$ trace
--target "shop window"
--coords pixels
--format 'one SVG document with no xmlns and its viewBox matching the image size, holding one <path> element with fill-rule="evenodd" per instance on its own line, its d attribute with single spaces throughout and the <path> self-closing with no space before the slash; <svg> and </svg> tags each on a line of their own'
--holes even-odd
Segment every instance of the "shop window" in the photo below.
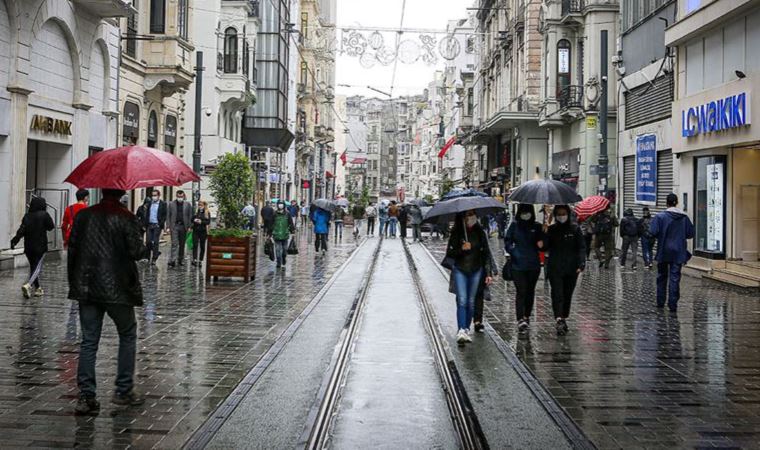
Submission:
<svg viewBox="0 0 760 450">
<path fill-rule="evenodd" d="M 127 101 L 129 102 L 125 102 L 122 120 L 122 141 L 124 145 L 136 145 L 139 138 L 139 116 L 140 118 L 139 106 L 135 103 Z"/>
<path fill-rule="evenodd" d="M 237 29 L 230 27 L 225 30 L 224 47 L 224 73 L 237 73 L 238 42 L 237 41 Z"/>
<path fill-rule="evenodd" d="M 695 254 L 705 257 L 719 259 L 725 257 L 725 247 L 726 225 L 725 216 L 726 210 L 725 206 L 726 194 L 726 156 L 708 156 L 695 158 L 695 237 L 694 242 Z"/>
<path fill-rule="evenodd" d="M 165 17 L 166 9 L 165 0 L 151 0 L 150 9 L 150 33 L 159 34 L 163 34 L 165 31 Z"/>
</svg>

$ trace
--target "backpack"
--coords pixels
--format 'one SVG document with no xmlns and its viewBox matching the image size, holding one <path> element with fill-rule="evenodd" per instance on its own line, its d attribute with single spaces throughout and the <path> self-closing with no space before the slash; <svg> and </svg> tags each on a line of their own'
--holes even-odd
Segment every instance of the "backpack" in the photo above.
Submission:
<svg viewBox="0 0 760 450">
<path fill-rule="evenodd" d="M 607 214 L 600 214 L 597 218 L 595 222 L 594 229 L 595 234 L 603 235 L 612 233 L 613 227 L 612 221 L 611 217 Z"/>
<path fill-rule="evenodd" d="M 626 218 L 623 222 L 621 229 L 621 235 L 628 237 L 633 237 L 638 236 L 639 232 L 639 227 L 636 220 L 633 218 Z"/>
</svg>

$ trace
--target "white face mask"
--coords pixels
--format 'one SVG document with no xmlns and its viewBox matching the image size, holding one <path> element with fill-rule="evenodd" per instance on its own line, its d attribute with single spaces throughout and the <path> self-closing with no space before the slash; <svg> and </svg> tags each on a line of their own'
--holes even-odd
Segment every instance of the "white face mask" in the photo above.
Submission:
<svg viewBox="0 0 760 450">
<path fill-rule="evenodd" d="M 477 222 L 477 216 L 469 216 L 465 218 L 465 222 L 467 227 L 473 227 Z"/>
<path fill-rule="evenodd" d="M 531 219 L 532 218 L 532 214 L 530 213 L 521 213 L 520 215 L 520 219 L 526 221 Z"/>
<path fill-rule="evenodd" d="M 185 197 L 181 197 L 177 198 L 177 200 L 179 203 L 183 203 L 185 199 L 183 198 Z"/>
<path fill-rule="evenodd" d="M 560 216 L 556 216 L 557 221 L 562 224 L 566 223 L 568 219 L 568 216 L 566 215 L 562 215 Z"/>
<path fill-rule="evenodd" d="M 284 209 L 284 205 L 282 204 L 278 204 L 277 206 L 278 210 L 280 210 Z"/>
</svg>

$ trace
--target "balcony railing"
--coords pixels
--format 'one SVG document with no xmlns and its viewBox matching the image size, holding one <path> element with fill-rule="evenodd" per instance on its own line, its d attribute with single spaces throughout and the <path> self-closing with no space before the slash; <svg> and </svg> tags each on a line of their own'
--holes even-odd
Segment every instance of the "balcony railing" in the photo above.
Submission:
<svg viewBox="0 0 760 450">
<path fill-rule="evenodd" d="M 585 0 L 562 0 L 562 16 L 564 17 L 570 14 L 577 14 L 581 13 L 585 5 Z"/>
<path fill-rule="evenodd" d="M 583 86 L 577 85 L 570 85 L 559 91 L 558 98 L 557 97 L 560 109 L 577 108 L 583 108 Z"/>
</svg>

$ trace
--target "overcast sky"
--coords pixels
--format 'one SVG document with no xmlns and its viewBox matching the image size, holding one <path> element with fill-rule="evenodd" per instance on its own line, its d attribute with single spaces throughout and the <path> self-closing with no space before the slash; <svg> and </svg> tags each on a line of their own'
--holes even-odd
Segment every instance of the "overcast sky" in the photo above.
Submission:
<svg viewBox="0 0 760 450">
<path fill-rule="evenodd" d="M 403 0 L 338 0 L 337 21 L 339 27 L 351 27 L 359 25 L 367 27 L 399 28 Z M 352 95 L 382 96 L 364 88 L 339 86 L 343 84 L 362 86 L 369 85 L 386 92 L 390 90 L 394 64 L 386 67 L 378 63 L 369 70 L 361 66 L 358 58 L 340 54 L 337 59 L 336 73 L 338 85 L 336 89 L 339 94 Z M 448 21 L 467 17 L 467 8 L 473 4 L 473 0 L 406 0 L 406 8 L 404 18 L 404 28 L 420 28 L 445 29 Z M 420 62 L 409 65 L 398 62 L 393 95 L 420 94 L 431 80 L 436 67 Z M 395 35 L 391 33 L 383 33 L 385 42 L 395 44 Z M 420 41 L 416 34 L 407 37 Z M 369 37 L 372 32 L 365 30 L 364 34 Z M 336 37 L 341 38 L 341 33 L 339 29 Z"/>
</svg>

